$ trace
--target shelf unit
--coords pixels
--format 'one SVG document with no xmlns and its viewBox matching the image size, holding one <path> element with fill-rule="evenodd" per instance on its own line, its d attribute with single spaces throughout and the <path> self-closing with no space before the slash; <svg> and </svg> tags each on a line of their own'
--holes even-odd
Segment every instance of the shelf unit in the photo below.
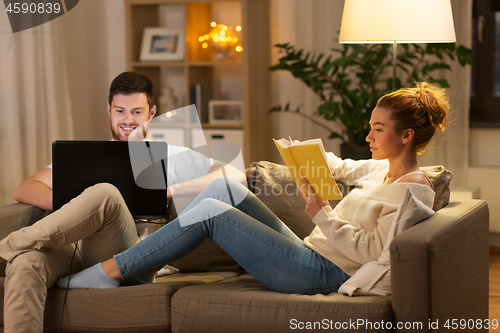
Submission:
<svg viewBox="0 0 500 333">
<path fill-rule="evenodd" d="M 171 87 L 178 98 L 178 107 L 190 105 L 190 88 L 197 84 L 211 87 L 211 100 L 240 100 L 243 104 L 243 121 L 241 125 L 224 125 L 202 122 L 201 126 L 208 131 L 240 130 L 243 144 L 242 149 L 245 165 L 249 166 L 252 162 L 270 158 L 272 145 L 270 130 L 271 126 L 268 111 L 271 107 L 270 76 L 268 69 L 270 65 L 270 0 L 218 0 L 204 1 L 182 0 L 124 0 L 126 9 L 127 69 L 145 74 L 153 80 L 155 102 L 159 108 L 158 101 L 164 87 Z M 140 52 L 143 32 L 146 27 L 184 28 L 185 33 L 185 56 L 183 61 L 140 61 Z M 225 25 L 236 24 L 242 27 L 241 33 L 243 52 L 233 59 L 227 60 L 213 60 L 213 54 L 201 48 L 198 37 L 207 33 L 210 29 L 210 22 L 219 20 Z M 190 121 L 176 124 L 169 123 L 164 126 L 170 128 L 181 127 L 186 130 L 186 138 L 190 135 L 191 128 Z"/>
</svg>

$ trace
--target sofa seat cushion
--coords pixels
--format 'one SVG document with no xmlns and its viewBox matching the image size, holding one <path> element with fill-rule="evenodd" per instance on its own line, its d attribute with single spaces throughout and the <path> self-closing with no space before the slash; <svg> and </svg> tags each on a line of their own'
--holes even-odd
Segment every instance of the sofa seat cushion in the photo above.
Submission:
<svg viewBox="0 0 500 333">
<path fill-rule="evenodd" d="M 354 330 L 352 324 L 349 329 L 348 325 L 354 323 L 359 319 L 376 324 L 392 322 L 391 297 L 370 296 L 356 297 L 350 297 L 334 293 L 329 295 L 312 295 L 287 294 L 272 292 L 246 273 L 241 277 L 214 284 L 185 287 L 176 292 L 172 299 L 172 331 L 178 332 L 283 332 L 310 327 L 318 330 L 333 327 L 343 324 L 347 331 L 359 332 L 370 331 L 369 327 L 358 326 Z M 392 331 L 380 329 L 376 332 Z"/>
<path fill-rule="evenodd" d="M 171 299 L 173 294 L 183 287 L 218 282 L 241 274 L 233 272 L 218 272 L 216 273 L 175 274 L 158 278 L 156 283 L 134 286 L 125 286 L 113 289 L 78 289 L 68 290 L 63 323 L 63 332 L 169 332 L 171 325 Z M 45 312 L 45 330 L 58 332 L 59 328 L 64 298 L 66 290 L 55 287 L 48 289 L 47 304 Z M 3 290 L 4 277 L 0 281 Z"/>
</svg>

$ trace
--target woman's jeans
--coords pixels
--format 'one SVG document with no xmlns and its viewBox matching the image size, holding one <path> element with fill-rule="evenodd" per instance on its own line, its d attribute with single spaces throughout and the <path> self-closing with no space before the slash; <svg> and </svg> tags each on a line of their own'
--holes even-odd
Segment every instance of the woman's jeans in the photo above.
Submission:
<svg viewBox="0 0 500 333">
<path fill-rule="evenodd" d="M 207 238 L 212 239 L 251 275 L 268 288 L 276 292 L 308 294 L 328 294 L 337 291 L 341 284 L 350 277 L 331 262 L 306 246 L 300 239 L 253 194 L 244 186 L 231 179 L 220 178 L 207 187 L 177 218 L 131 248 L 113 257 L 123 280 L 142 272 L 161 267 L 188 254 L 195 249 Z"/>
</svg>

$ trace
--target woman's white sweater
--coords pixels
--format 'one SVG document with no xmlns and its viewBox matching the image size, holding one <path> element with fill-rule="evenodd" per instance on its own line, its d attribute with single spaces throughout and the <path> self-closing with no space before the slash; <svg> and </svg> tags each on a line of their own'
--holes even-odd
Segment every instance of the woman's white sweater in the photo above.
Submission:
<svg viewBox="0 0 500 333">
<path fill-rule="evenodd" d="M 413 195 L 427 206 L 432 208 L 435 194 L 428 186 L 414 183 L 402 183 L 382 185 L 389 168 L 388 160 L 364 160 L 356 161 L 348 159 L 343 160 L 328 152 L 327 161 L 330 169 L 335 179 L 349 185 L 357 186 L 333 209 L 329 206 L 324 207 L 312 220 L 317 225 L 310 235 L 303 240 L 306 245 L 331 261 L 349 275 L 353 275 L 365 263 L 376 260 L 380 256 L 396 213 L 408 185 L 410 185 Z"/>
</svg>

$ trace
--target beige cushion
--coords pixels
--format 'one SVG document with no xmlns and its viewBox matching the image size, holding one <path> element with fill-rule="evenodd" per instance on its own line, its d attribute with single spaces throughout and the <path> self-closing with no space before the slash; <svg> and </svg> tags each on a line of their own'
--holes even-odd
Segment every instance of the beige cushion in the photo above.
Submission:
<svg viewBox="0 0 500 333">
<path fill-rule="evenodd" d="M 296 235 L 302 239 L 309 235 L 315 226 L 311 219 L 304 213 L 304 201 L 300 195 L 298 189 L 293 180 L 286 166 L 265 161 L 261 161 L 253 165 L 247 172 L 248 186 L 250 190 L 286 224 L 287 224 Z"/>
<path fill-rule="evenodd" d="M 177 274 L 159 278 L 155 284 L 149 284 L 134 286 L 129 286 L 112 289 L 73 289 L 68 292 L 63 321 L 63 331 L 94 332 L 117 332 L 124 333 L 129 332 L 138 333 L 169 332 L 171 328 L 171 298 L 179 289 L 189 286 L 214 283 L 238 275 L 233 272 L 218 272 L 216 273 Z M 62 307 L 66 290 L 58 288 L 50 288 L 48 292 L 44 323 L 46 331 L 58 332 L 60 323 Z M 3 292 L 4 277 L 0 281 L 0 287 Z M 3 301 L 0 316 L 3 325 Z"/>
<path fill-rule="evenodd" d="M 435 195 L 435 199 L 434 203 L 433 210 L 436 211 L 446 206 L 449 202 L 450 195 L 450 191 L 449 184 L 453 176 L 452 172 L 446 169 L 442 166 L 436 165 L 438 166 L 428 166 L 420 167 L 421 171 L 425 173 L 430 180 L 434 187 Z"/>
<path fill-rule="evenodd" d="M 172 299 L 172 331 L 177 332 L 284 332 L 299 330 L 299 325 L 309 323 L 313 325 L 317 322 L 327 324 L 338 322 L 347 323 L 361 319 L 374 323 L 392 321 L 391 297 L 374 297 L 370 296 L 353 298 L 335 293 L 328 295 L 307 295 L 276 293 L 269 290 L 249 275 L 234 280 L 203 286 L 195 286 L 183 288 L 176 293 Z M 372 332 L 360 326 L 358 330 L 345 330 L 356 332 Z M 316 331 L 322 330 L 316 326 Z"/>
</svg>

